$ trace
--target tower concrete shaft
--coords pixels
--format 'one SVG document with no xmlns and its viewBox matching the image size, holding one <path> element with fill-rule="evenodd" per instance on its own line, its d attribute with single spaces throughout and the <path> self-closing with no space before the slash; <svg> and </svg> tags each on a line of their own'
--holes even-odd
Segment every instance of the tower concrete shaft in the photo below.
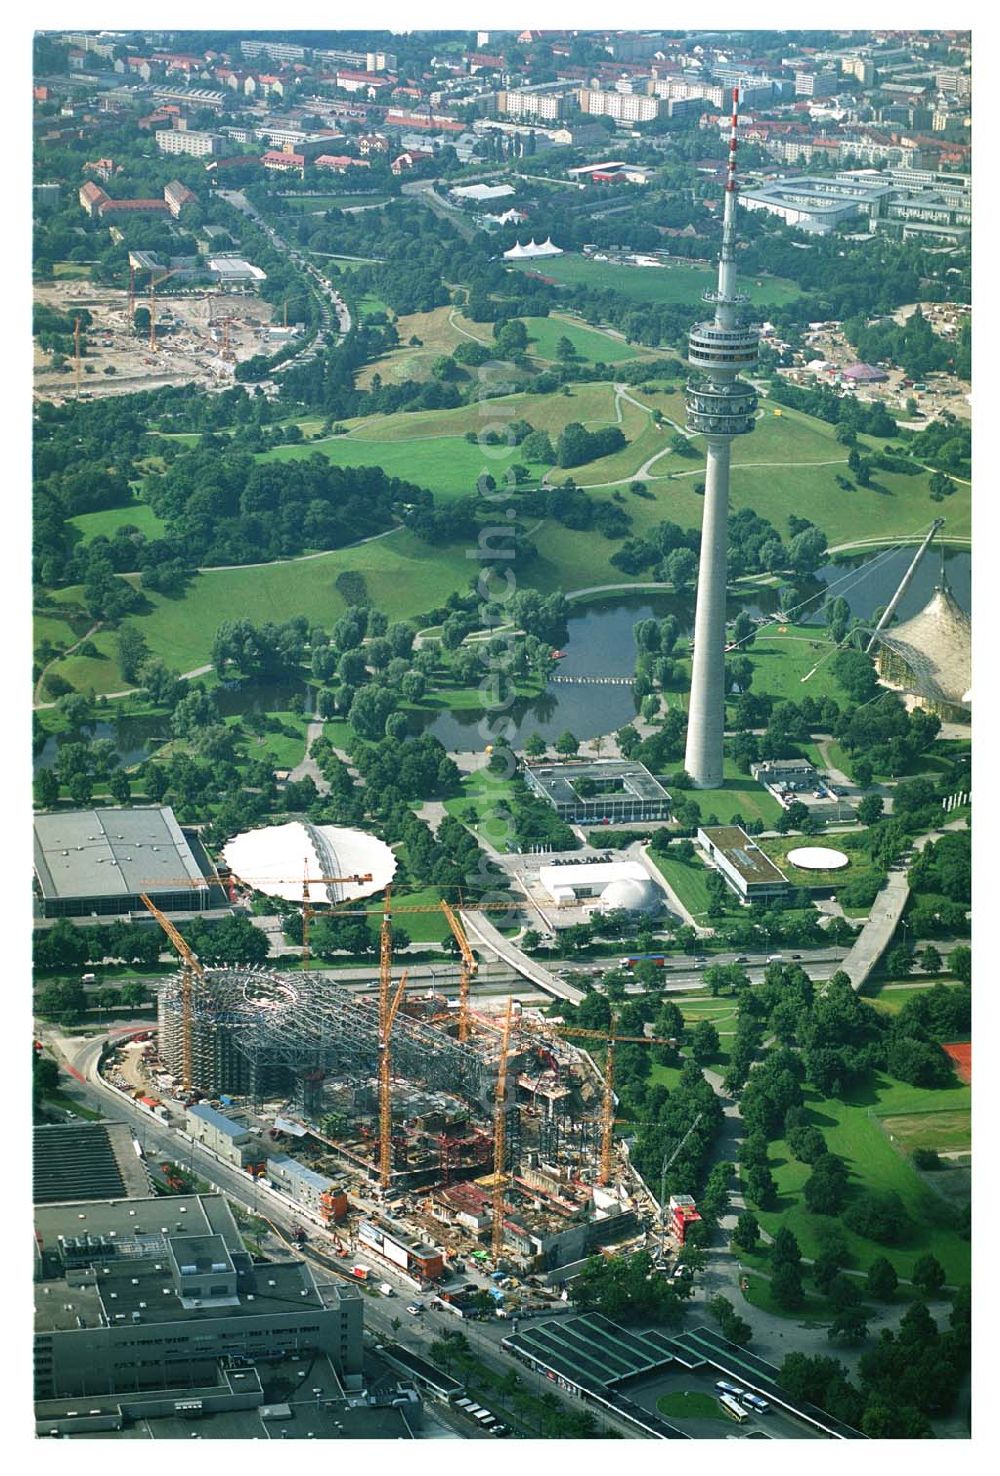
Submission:
<svg viewBox="0 0 1000 1476">
<path fill-rule="evenodd" d="M 743 320 L 743 310 L 750 299 L 736 289 L 735 211 L 738 89 L 734 88 L 732 121 L 717 291 L 706 292 L 703 299 L 715 307 L 713 320 L 696 324 L 689 335 L 688 362 L 697 373 L 687 385 L 687 430 L 707 437 L 707 462 L 685 767 L 697 788 L 718 788 L 722 783 L 725 688 L 725 630 L 730 460 L 732 437 L 753 432 L 758 399 L 752 386 L 738 378 L 740 369 L 753 369 L 758 358 L 758 331 Z"/>
<path fill-rule="evenodd" d="M 702 534 L 694 632 L 694 645 L 685 760 L 686 770 L 699 788 L 719 788 L 723 779 L 723 758 L 727 555 L 731 437 L 711 437 L 708 441 Z"/>
</svg>

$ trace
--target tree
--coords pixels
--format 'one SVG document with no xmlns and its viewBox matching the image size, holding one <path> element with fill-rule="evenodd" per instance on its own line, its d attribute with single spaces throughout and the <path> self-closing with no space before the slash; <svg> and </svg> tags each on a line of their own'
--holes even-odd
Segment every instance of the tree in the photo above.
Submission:
<svg viewBox="0 0 1000 1476">
<path fill-rule="evenodd" d="M 869 1267 L 866 1280 L 866 1286 L 869 1293 L 881 1301 L 891 1301 L 898 1285 L 898 1276 L 892 1263 L 885 1257 L 877 1257 Z"/>
<path fill-rule="evenodd" d="M 834 1154 L 825 1153 L 815 1162 L 812 1174 L 803 1187 L 803 1196 L 807 1209 L 812 1213 L 832 1215 L 837 1213 L 842 1205 L 847 1185 L 847 1169 L 844 1161 Z"/>
<path fill-rule="evenodd" d="M 965 985 L 971 985 L 971 970 L 972 958 L 971 949 L 965 945 L 958 945 L 950 952 L 948 961 L 951 972 Z"/>
<path fill-rule="evenodd" d="M 677 548 L 664 559 L 662 571 L 665 581 L 671 583 L 678 592 L 683 592 L 690 588 L 696 578 L 698 567 L 697 556 L 689 548 Z"/>
<path fill-rule="evenodd" d="M 524 751 L 527 756 L 532 757 L 541 757 L 547 750 L 547 744 L 540 734 L 533 732 L 526 740 L 524 746 Z"/>
<path fill-rule="evenodd" d="M 127 805 L 131 798 L 131 786 L 128 776 L 124 770 L 118 769 L 112 773 L 108 781 L 108 787 L 111 795 L 118 804 Z"/>
<path fill-rule="evenodd" d="M 41 769 L 37 775 L 34 782 L 35 795 L 37 804 L 44 809 L 52 808 L 57 804 L 59 796 L 59 782 L 53 770 L 49 769 Z"/>
<path fill-rule="evenodd" d="M 945 1283 L 946 1273 L 939 1261 L 932 1254 L 928 1253 L 918 1258 L 913 1267 L 911 1279 L 915 1286 L 929 1296 L 941 1290 Z"/>
<path fill-rule="evenodd" d="M 692 1057 L 700 1064 L 706 1064 L 717 1056 L 720 1044 L 719 1034 L 714 1024 L 709 1019 L 703 1019 L 696 1025 L 692 1034 L 691 1043 Z"/>
<path fill-rule="evenodd" d="M 757 1218 L 752 1211 L 747 1210 L 740 1214 L 731 1238 L 733 1245 L 740 1249 L 751 1252 L 756 1249 L 760 1236 L 760 1226 Z"/>
<path fill-rule="evenodd" d="M 555 741 L 554 745 L 556 752 L 565 757 L 569 757 L 577 753 L 580 747 L 579 740 L 567 729 Z"/>
<path fill-rule="evenodd" d="M 938 949 L 931 945 L 927 945 L 916 957 L 924 973 L 937 976 L 942 970 L 942 957 Z"/>
<path fill-rule="evenodd" d="M 829 1341 L 851 1347 L 859 1346 L 866 1341 L 869 1335 L 868 1324 L 864 1310 L 859 1307 L 849 1307 L 840 1311 L 828 1329 L 827 1337 Z"/>
<path fill-rule="evenodd" d="M 899 1196 L 893 1191 L 868 1190 L 861 1193 L 849 1206 L 843 1217 L 847 1227 L 863 1237 L 885 1244 L 896 1244 L 902 1240 L 909 1225 L 909 1221 Z"/>
<path fill-rule="evenodd" d="M 881 795 L 871 794 L 863 797 L 857 807 L 857 817 L 861 824 L 868 826 L 875 824 L 882 816 L 884 808 L 884 801 Z"/>
<path fill-rule="evenodd" d="M 771 1277 L 771 1291 L 775 1301 L 779 1306 L 787 1310 L 799 1309 L 804 1303 L 805 1298 L 801 1275 L 797 1265 L 786 1261 L 775 1267 Z"/>
<path fill-rule="evenodd" d="M 135 683 L 139 678 L 139 673 L 148 655 L 148 649 L 145 637 L 137 627 L 128 622 L 123 622 L 117 631 L 116 642 L 119 668 L 123 678 L 128 683 Z"/>
</svg>

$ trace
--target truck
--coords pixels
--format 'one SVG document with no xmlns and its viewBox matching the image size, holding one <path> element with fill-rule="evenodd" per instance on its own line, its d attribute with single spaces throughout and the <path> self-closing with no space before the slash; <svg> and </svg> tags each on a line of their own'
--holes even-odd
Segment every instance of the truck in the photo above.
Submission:
<svg viewBox="0 0 1000 1476">
<path fill-rule="evenodd" d="M 361 1265 L 353 1265 L 351 1268 L 351 1275 L 356 1278 L 362 1281 L 367 1281 L 370 1275 L 369 1268 Z"/>
<path fill-rule="evenodd" d="M 390 1297 L 394 1294 L 394 1290 L 391 1284 L 385 1281 L 379 1283 L 378 1289 L 381 1294 L 386 1297 Z"/>
</svg>

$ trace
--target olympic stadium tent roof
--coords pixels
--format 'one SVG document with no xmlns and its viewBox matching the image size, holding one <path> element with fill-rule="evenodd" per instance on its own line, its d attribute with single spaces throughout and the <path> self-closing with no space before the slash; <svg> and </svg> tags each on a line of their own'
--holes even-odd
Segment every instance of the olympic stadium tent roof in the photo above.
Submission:
<svg viewBox="0 0 1000 1476">
<path fill-rule="evenodd" d="M 927 605 L 914 617 L 879 634 L 878 641 L 903 660 L 911 675 L 915 689 L 927 698 L 957 707 L 969 705 L 971 696 L 971 621 L 946 587 L 938 585 Z"/>
<path fill-rule="evenodd" d="M 256 890 L 292 901 L 301 901 L 304 875 L 315 881 L 321 877 L 371 874 L 371 882 L 348 882 L 310 888 L 313 901 L 354 900 L 374 894 L 390 882 L 398 862 L 386 843 L 359 830 L 294 821 L 281 826 L 271 826 L 241 834 L 224 846 L 223 858 L 236 876 Z"/>
</svg>

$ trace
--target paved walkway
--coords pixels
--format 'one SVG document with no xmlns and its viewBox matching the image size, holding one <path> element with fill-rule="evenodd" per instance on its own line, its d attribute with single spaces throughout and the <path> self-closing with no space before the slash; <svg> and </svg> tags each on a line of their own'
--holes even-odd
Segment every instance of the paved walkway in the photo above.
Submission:
<svg viewBox="0 0 1000 1476">
<path fill-rule="evenodd" d="M 323 776 L 318 764 L 311 756 L 311 749 L 314 742 L 323 735 L 324 724 L 321 719 L 308 722 L 304 757 L 289 774 L 289 781 L 299 781 L 307 777 L 311 777 L 320 796 L 327 796 L 330 791 L 330 784 Z"/>
</svg>

